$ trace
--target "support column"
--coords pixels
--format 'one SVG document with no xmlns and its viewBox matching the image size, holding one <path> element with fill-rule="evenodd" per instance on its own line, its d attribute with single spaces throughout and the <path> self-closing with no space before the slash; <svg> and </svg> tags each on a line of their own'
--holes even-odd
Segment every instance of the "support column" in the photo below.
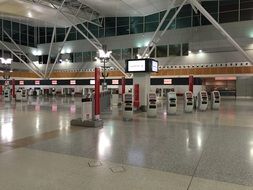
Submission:
<svg viewBox="0 0 253 190">
<path fill-rule="evenodd" d="M 3 95 L 3 89 L 1 84 L 0 87 L 0 95 Z"/>
<path fill-rule="evenodd" d="M 147 103 L 148 105 L 147 99 L 147 95 L 150 90 L 150 73 L 134 73 L 133 76 L 133 87 L 135 84 L 139 84 L 139 89 L 140 105 L 140 109 L 145 112 L 147 111 Z"/>
<path fill-rule="evenodd" d="M 122 88 L 121 93 L 122 91 L 122 101 L 123 103 L 123 99 L 125 92 L 125 86 L 126 82 L 125 77 L 122 77 L 121 88 Z"/>
<path fill-rule="evenodd" d="M 12 79 L 12 97 L 15 98 L 15 79 Z"/>
<path fill-rule="evenodd" d="M 98 120 L 100 119 L 100 70 L 99 68 L 95 68 L 95 119 Z"/>
<path fill-rule="evenodd" d="M 189 77 L 189 91 L 191 91 L 193 93 L 194 77 L 191 75 Z"/>
</svg>

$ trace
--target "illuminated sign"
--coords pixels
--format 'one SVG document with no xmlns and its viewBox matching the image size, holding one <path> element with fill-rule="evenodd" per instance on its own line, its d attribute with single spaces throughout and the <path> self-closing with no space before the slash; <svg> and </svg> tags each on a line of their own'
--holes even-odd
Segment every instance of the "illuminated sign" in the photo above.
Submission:
<svg viewBox="0 0 253 190">
<path fill-rule="evenodd" d="M 136 72 L 145 71 L 146 69 L 146 63 L 145 65 L 146 61 L 144 60 L 130 60 L 132 61 L 128 61 L 128 72 Z"/>
<path fill-rule="evenodd" d="M 57 85 L 57 80 L 53 80 L 52 83 L 52 85 Z"/>
<path fill-rule="evenodd" d="M 90 80 L 90 85 L 94 85 L 95 84 L 95 80 Z"/>
<path fill-rule="evenodd" d="M 112 80 L 112 84 L 114 85 L 118 85 L 119 84 L 119 80 Z"/>
<path fill-rule="evenodd" d="M 168 85 L 172 84 L 172 79 L 164 79 L 164 84 Z"/>
<path fill-rule="evenodd" d="M 158 62 L 154 60 L 152 60 L 152 72 L 158 72 Z"/>
<path fill-rule="evenodd" d="M 72 85 L 76 85 L 76 80 L 70 80 L 70 84 Z"/>
<path fill-rule="evenodd" d="M 35 83 L 35 85 L 40 85 L 40 81 L 38 80 L 36 80 Z"/>
<path fill-rule="evenodd" d="M 19 81 L 19 85 L 24 85 L 24 81 Z"/>
</svg>

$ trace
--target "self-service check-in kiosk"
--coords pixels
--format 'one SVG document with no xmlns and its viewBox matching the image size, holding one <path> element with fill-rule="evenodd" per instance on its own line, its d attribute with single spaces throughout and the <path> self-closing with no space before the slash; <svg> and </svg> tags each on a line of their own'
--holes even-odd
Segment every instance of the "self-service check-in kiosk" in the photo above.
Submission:
<svg viewBox="0 0 253 190">
<path fill-rule="evenodd" d="M 177 110 L 177 96 L 175 92 L 168 92 L 167 95 L 167 114 L 176 114 Z"/>
<path fill-rule="evenodd" d="M 148 106 L 147 113 L 148 117 L 156 117 L 157 115 L 157 104 L 156 97 L 156 93 L 148 93 Z"/>
<path fill-rule="evenodd" d="M 193 110 L 194 101 L 192 92 L 190 91 L 188 91 L 184 93 L 184 111 L 187 112 L 192 112 Z"/>
<path fill-rule="evenodd" d="M 207 110 L 208 104 L 208 95 L 206 91 L 200 91 L 198 94 L 198 109 L 202 111 L 203 111 Z"/>
<path fill-rule="evenodd" d="M 30 88 L 28 91 L 28 94 L 29 96 L 33 96 L 33 89 Z"/>
<path fill-rule="evenodd" d="M 92 94 L 88 94 L 83 98 L 82 99 L 82 121 L 92 120 L 93 116 L 92 113 L 93 115 L 92 106 Z"/>
<path fill-rule="evenodd" d="M 56 89 L 54 87 L 52 90 L 52 95 L 55 96 L 56 94 Z"/>
<path fill-rule="evenodd" d="M 71 96 L 75 96 L 75 89 L 73 89 L 75 88 L 71 89 Z"/>
<path fill-rule="evenodd" d="M 125 95 L 124 93 L 123 100 L 123 119 L 126 120 L 132 120 L 133 118 L 133 97 L 132 93 L 126 93 Z"/>
<path fill-rule="evenodd" d="M 219 109 L 220 107 L 220 103 L 221 99 L 220 101 L 220 95 L 219 91 L 212 91 L 211 94 L 211 108 L 214 109 Z"/>
<path fill-rule="evenodd" d="M 7 87 L 4 91 L 4 101 L 6 102 L 10 102 L 11 100 L 11 90 L 8 88 Z"/>
<path fill-rule="evenodd" d="M 16 94 L 16 101 L 21 101 L 22 99 L 22 89 L 17 89 Z"/>
<path fill-rule="evenodd" d="M 21 98 L 23 102 L 27 101 L 28 99 L 27 94 L 27 90 L 26 89 L 22 89 L 22 98 Z"/>
</svg>

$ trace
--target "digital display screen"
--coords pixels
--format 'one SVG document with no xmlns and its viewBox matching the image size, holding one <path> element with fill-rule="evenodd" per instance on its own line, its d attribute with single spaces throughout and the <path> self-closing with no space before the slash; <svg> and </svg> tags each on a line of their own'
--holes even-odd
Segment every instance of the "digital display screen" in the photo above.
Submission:
<svg viewBox="0 0 253 190">
<path fill-rule="evenodd" d="M 24 81 L 19 81 L 19 85 L 24 85 Z"/>
<path fill-rule="evenodd" d="M 158 72 L 158 62 L 154 60 L 152 60 L 152 72 Z"/>
<path fill-rule="evenodd" d="M 57 85 L 57 80 L 53 80 L 52 83 L 52 85 Z"/>
<path fill-rule="evenodd" d="M 38 79 L 36 82 L 35 80 L 35 85 L 40 85 L 40 81 Z"/>
<path fill-rule="evenodd" d="M 129 61 L 128 64 L 128 70 L 129 72 L 144 71 L 146 70 L 145 61 L 146 60 L 131 60 L 133 61 Z"/>
</svg>

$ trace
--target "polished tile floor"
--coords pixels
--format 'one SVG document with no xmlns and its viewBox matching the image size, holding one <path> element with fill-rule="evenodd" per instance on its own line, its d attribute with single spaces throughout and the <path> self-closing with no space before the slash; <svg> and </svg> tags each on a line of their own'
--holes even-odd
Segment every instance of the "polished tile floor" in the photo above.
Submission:
<svg viewBox="0 0 253 190">
<path fill-rule="evenodd" d="M 205 112 L 184 113 L 182 100 L 179 100 L 178 114 L 169 116 L 166 115 L 164 103 L 159 103 L 158 118 L 147 118 L 145 113 L 135 113 L 133 121 L 123 122 L 121 108 L 113 107 L 110 111 L 103 113 L 104 127 L 99 129 L 75 127 L 69 127 L 70 120 L 80 116 L 80 98 L 62 98 L 30 98 L 28 102 L 6 103 L 0 101 L 0 186 L 4 189 L 130 189 L 180 189 L 184 190 L 221 189 L 253 189 L 253 100 L 230 100 L 224 99 L 220 110 L 216 111 L 209 110 Z"/>
</svg>

